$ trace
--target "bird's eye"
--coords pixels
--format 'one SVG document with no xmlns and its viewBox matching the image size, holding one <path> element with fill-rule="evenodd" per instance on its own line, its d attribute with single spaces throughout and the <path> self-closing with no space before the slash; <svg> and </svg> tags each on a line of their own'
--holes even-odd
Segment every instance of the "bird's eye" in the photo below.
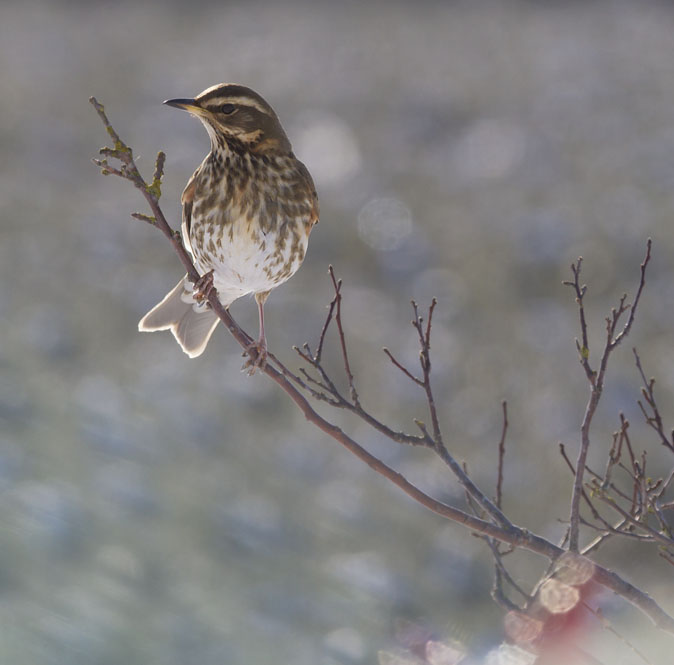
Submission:
<svg viewBox="0 0 674 665">
<path fill-rule="evenodd" d="M 221 106 L 220 109 L 221 112 L 228 115 L 232 113 L 235 109 L 235 105 L 230 103 L 226 103 Z"/>
</svg>

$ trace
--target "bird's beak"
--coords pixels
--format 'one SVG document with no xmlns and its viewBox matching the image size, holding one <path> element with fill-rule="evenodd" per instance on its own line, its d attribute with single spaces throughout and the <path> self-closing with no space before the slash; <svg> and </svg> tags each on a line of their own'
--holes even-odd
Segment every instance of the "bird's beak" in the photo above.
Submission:
<svg viewBox="0 0 674 665">
<path fill-rule="evenodd" d="M 203 115 L 204 111 L 198 104 L 194 99 L 184 99 L 181 98 L 177 99 L 170 99 L 163 102 L 164 104 L 187 111 L 193 114 L 198 115 Z"/>
</svg>

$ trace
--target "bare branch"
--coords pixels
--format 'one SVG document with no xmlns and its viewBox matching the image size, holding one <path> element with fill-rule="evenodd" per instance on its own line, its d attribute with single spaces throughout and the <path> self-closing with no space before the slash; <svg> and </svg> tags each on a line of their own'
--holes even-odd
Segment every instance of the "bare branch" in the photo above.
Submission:
<svg viewBox="0 0 674 665">
<path fill-rule="evenodd" d="M 359 406 L 359 400 L 357 391 L 355 387 L 354 380 L 350 365 L 347 351 L 345 335 L 342 324 L 341 313 L 341 305 L 342 301 L 341 292 L 341 281 L 336 279 L 332 266 L 330 266 L 329 271 L 335 292 L 336 308 L 335 319 L 337 326 L 345 372 L 347 377 L 350 391 L 351 400 L 355 406 Z"/>
<path fill-rule="evenodd" d="M 496 575 L 498 584 L 502 591 L 501 581 L 504 580 L 526 601 L 530 601 L 531 597 L 527 592 L 522 589 L 512 577 L 503 562 L 503 555 L 513 551 L 509 550 L 505 553 L 500 551 L 498 543 L 492 539 L 484 538 L 492 552 L 494 558 Z M 518 606 L 513 604 L 509 609 L 517 608 L 522 609 Z M 505 594 L 500 594 L 505 598 Z"/>
<path fill-rule="evenodd" d="M 406 375 L 411 380 L 418 385 L 423 387 L 423 382 L 419 378 L 415 376 L 408 370 L 396 359 L 388 348 L 384 347 L 383 349 L 384 353 L 388 356 L 392 363 Z"/>
<path fill-rule="evenodd" d="M 647 379 L 641 363 L 641 360 L 636 348 L 633 348 L 633 353 L 635 357 L 636 365 L 643 383 L 642 394 L 652 413 L 649 413 L 641 401 L 637 402 L 643 414 L 647 424 L 657 433 L 663 446 L 674 452 L 674 432 L 669 436 L 665 433 L 662 418 L 656 403 L 654 391 L 655 379 Z"/>
<path fill-rule="evenodd" d="M 581 285 L 580 281 L 580 277 L 583 258 L 579 257 L 576 263 L 571 265 L 573 280 L 569 281 L 564 281 L 563 284 L 569 286 L 574 290 L 578 307 L 580 323 L 582 343 L 576 340 L 576 346 L 579 352 L 580 361 L 584 368 L 588 379 L 592 382 L 594 378 L 594 372 L 589 363 L 589 346 L 587 325 L 583 300 L 587 290 L 587 285 Z"/>
<path fill-rule="evenodd" d="M 606 618 L 600 609 L 595 609 L 585 602 L 582 603 L 585 609 L 595 616 L 600 622 L 603 628 L 612 634 L 618 639 L 647 665 L 652 665 L 651 663 L 642 652 L 637 649 L 631 642 L 615 629 Z"/>
<path fill-rule="evenodd" d="M 618 513 L 628 522 L 634 526 L 646 532 L 647 536 L 642 537 L 643 540 L 656 540 L 668 546 L 674 546 L 674 539 L 668 537 L 658 532 L 652 528 L 645 522 L 637 519 L 629 513 L 621 508 L 612 498 L 608 496 L 598 487 L 595 487 L 598 498 Z"/>
<path fill-rule="evenodd" d="M 496 501 L 496 505 L 500 510 L 502 507 L 502 496 L 503 474 L 503 468 L 505 453 L 505 445 L 508 426 L 507 401 L 502 401 L 503 422 L 501 436 L 498 447 L 498 469 L 497 476 Z"/>
<path fill-rule="evenodd" d="M 614 533 L 613 528 L 598 512 L 590 498 L 583 488 L 582 493 L 582 498 L 590 509 L 595 520 L 596 520 L 602 524 L 601 530 L 606 530 L 612 534 Z M 575 477 L 575 470 L 573 465 L 567 455 L 564 445 L 560 443 L 559 446 L 561 455 L 572 473 Z M 585 521 L 580 518 L 585 524 L 591 525 L 590 523 Z"/>
<path fill-rule="evenodd" d="M 424 390 L 433 430 L 432 435 L 428 433 L 425 425 L 420 421 L 414 421 L 417 425 L 430 440 L 437 454 L 452 471 L 462 486 L 495 521 L 507 528 L 513 525 L 498 507 L 479 489 L 454 457 L 449 451 L 444 442 L 441 430 L 431 382 L 431 370 L 432 366 L 430 357 L 432 322 L 432 317 L 437 301 L 434 297 L 428 311 L 428 320 L 425 327 L 416 302 L 412 300 L 412 305 L 414 317 L 411 323 L 417 332 L 420 346 L 419 359 L 423 377 L 421 384 Z"/>
<path fill-rule="evenodd" d="M 577 295 L 576 299 L 581 313 L 581 328 L 583 339 L 582 363 L 591 387 L 590 394 L 581 426 L 581 442 L 577 461 L 571 502 L 570 519 L 569 549 L 574 552 L 579 551 L 579 514 L 587 456 L 590 444 L 590 427 L 602 394 L 605 375 L 610 354 L 630 331 L 633 324 L 637 306 L 644 288 L 646 269 L 651 257 L 651 238 L 647 242 L 646 255 L 641 265 L 640 280 L 634 302 L 631 306 L 626 304 L 626 295 L 620 299 L 619 307 L 613 310 L 611 318 L 607 320 L 607 338 L 602 355 L 598 372 L 594 373 L 590 367 L 588 358 L 585 358 L 585 348 L 589 358 L 589 350 L 583 303 L 585 288 L 579 286 L 580 259 L 576 267 L 572 266 L 574 277 L 573 285 Z M 621 332 L 614 337 L 620 317 L 629 308 L 630 315 Z"/>
<path fill-rule="evenodd" d="M 449 453 L 439 437 L 435 439 L 436 451 L 455 473 L 464 487 L 496 523 L 481 519 L 431 497 L 367 450 L 337 426 L 318 414 L 301 391 L 303 380 L 289 370 L 273 356 L 260 370 L 286 393 L 309 422 L 332 438 L 376 472 L 388 480 L 419 504 L 444 518 L 455 522 L 477 533 L 518 548 L 524 548 L 545 557 L 554 563 L 565 551 L 545 539 L 509 522 L 497 507 L 478 490 L 465 472 Z M 114 143 L 114 148 L 107 148 L 102 152 L 106 157 L 118 159 L 122 164 L 121 168 L 112 168 L 105 159 L 95 161 L 102 172 L 117 175 L 130 181 L 140 190 L 149 206 L 156 225 L 169 240 L 187 272 L 189 279 L 196 282 L 200 277 L 181 241 L 180 234 L 172 230 L 158 204 L 160 192 L 154 181 L 160 181 L 163 173 L 163 158 L 158 157 L 153 180 L 149 185 L 141 176 L 135 164 L 131 149 L 123 143 L 109 122 L 102 106 L 92 97 L 91 102 L 96 109 Z M 632 603 L 643 612 L 660 628 L 674 634 L 674 620 L 649 596 L 610 570 L 595 564 L 594 580 Z M 213 310 L 239 344 L 245 349 L 249 346 L 250 338 L 238 325 L 222 305 L 214 288 L 209 293 L 207 299 Z M 432 305 L 427 326 L 423 330 L 418 312 L 415 317 L 422 347 L 427 351 L 422 362 L 426 372 L 430 375 L 430 360 L 428 356 L 430 344 Z M 425 435 L 417 440 L 425 441 L 428 433 L 423 430 Z M 307 346 L 306 356 L 314 360 Z M 347 403 L 352 411 L 357 407 L 353 404 Z M 327 396 L 332 398 L 331 388 Z M 322 383 L 329 388 L 331 383 Z"/>
<path fill-rule="evenodd" d="M 321 362 L 323 349 L 326 335 L 333 317 L 334 311 L 341 286 L 341 280 L 336 288 L 336 292 L 328 307 L 328 312 L 320 334 L 316 353 L 313 358 L 316 363 L 320 364 Z M 334 278 L 334 274 L 332 265 L 329 265 L 329 274 Z"/>
<path fill-rule="evenodd" d="M 612 446 L 610 450 L 604 475 L 601 485 L 604 489 L 610 485 L 612 471 L 615 465 L 619 462 L 621 457 L 623 444 L 626 440 L 629 441 L 627 434 L 627 430 L 629 423 L 622 412 L 620 414 L 621 428 L 613 434 L 613 439 Z"/>
<path fill-rule="evenodd" d="M 628 320 L 622 330 L 614 339 L 612 343 L 612 349 L 620 343 L 624 337 L 628 336 L 635 319 L 637 307 L 645 286 L 646 270 L 651 259 L 652 239 L 648 237 L 647 242 L 646 255 L 640 267 L 640 280 L 632 306 L 628 305 L 623 309 L 629 309 L 630 313 Z M 621 308 L 624 302 L 621 301 Z"/>
<path fill-rule="evenodd" d="M 622 520 L 614 526 L 600 535 L 587 545 L 581 552 L 582 556 L 587 556 L 591 553 L 596 550 L 609 538 L 614 535 L 624 535 L 624 533 L 621 529 L 627 522 L 626 520 Z"/>
<path fill-rule="evenodd" d="M 423 385 L 426 395 L 433 431 L 433 436 L 436 442 L 437 446 L 444 446 L 434 397 L 430 378 L 431 372 L 430 347 L 430 339 L 433 313 L 438 301 L 433 297 L 428 313 L 428 318 L 425 333 L 423 327 L 423 320 L 419 315 L 416 302 L 412 301 L 415 317 L 413 324 L 418 332 L 421 346 L 420 361 L 423 373 Z"/>
</svg>

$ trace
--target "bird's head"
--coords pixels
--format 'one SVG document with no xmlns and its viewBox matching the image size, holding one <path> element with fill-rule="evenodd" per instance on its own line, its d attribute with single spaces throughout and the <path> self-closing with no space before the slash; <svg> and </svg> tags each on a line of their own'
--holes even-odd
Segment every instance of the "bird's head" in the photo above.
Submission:
<svg viewBox="0 0 674 665">
<path fill-rule="evenodd" d="M 192 99 L 166 99 L 165 104 L 187 111 L 201 120 L 208 132 L 214 149 L 232 139 L 252 152 L 263 153 L 282 153 L 291 151 L 290 143 L 273 109 L 260 95 L 245 86 L 223 83 L 208 88 Z"/>
</svg>

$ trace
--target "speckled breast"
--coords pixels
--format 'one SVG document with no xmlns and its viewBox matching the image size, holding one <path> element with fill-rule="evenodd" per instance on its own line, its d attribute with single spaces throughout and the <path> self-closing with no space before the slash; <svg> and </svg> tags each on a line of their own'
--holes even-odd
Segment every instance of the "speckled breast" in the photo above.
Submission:
<svg viewBox="0 0 674 665">
<path fill-rule="evenodd" d="M 224 301 L 231 301 L 245 294 L 269 291 L 291 277 L 300 266 L 305 255 L 311 223 L 311 202 L 306 195 L 306 190 L 290 162 L 281 158 L 256 159 L 248 155 L 235 159 L 230 154 L 213 164 L 199 175 L 193 203 L 190 242 L 197 267 L 202 274 L 214 269 L 214 284 Z"/>
</svg>

